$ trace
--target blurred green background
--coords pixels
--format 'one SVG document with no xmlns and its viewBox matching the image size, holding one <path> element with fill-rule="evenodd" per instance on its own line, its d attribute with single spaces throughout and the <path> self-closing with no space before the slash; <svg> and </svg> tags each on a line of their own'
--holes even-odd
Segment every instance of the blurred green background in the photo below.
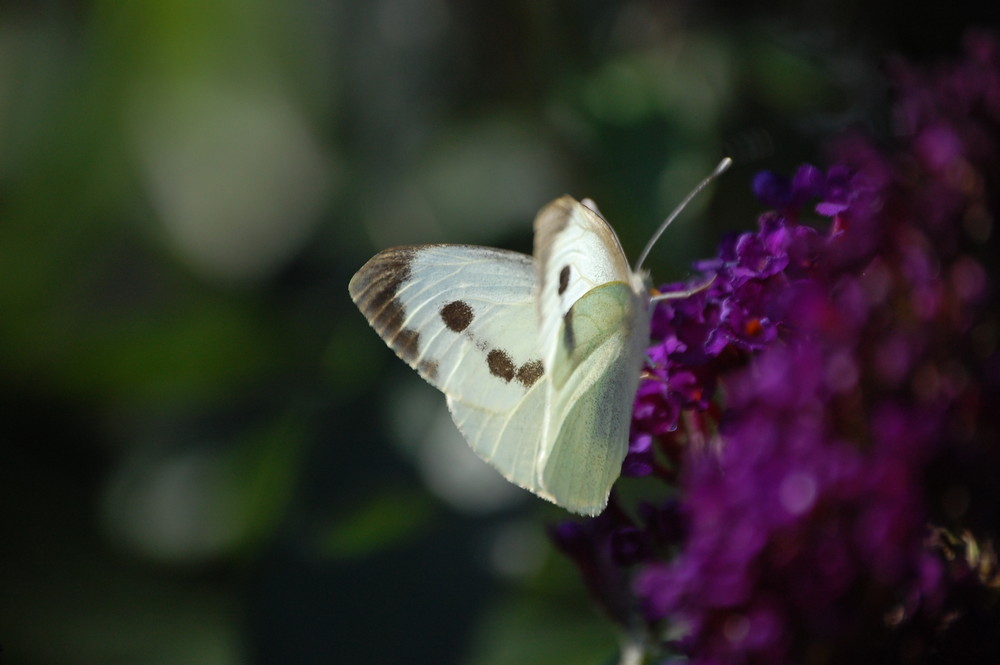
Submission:
<svg viewBox="0 0 1000 665">
<path fill-rule="evenodd" d="M 891 135 L 879 65 L 893 51 L 918 59 L 956 51 L 965 26 L 991 24 L 992 3 L 923 7 L 909 3 L 784 3 L 395 0 L 195 0 L 4 3 L 0 9 L 0 401 L 5 431 L 0 448 L 0 658 L 4 664 L 152 663 L 165 665 L 342 663 L 577 664 L 609 662 L 617 637 L 590 605 L 574 571 L 546 542 L 544 526 L 566 515 L 506 485 L 469 452 L 449 422 L 442 399 L 384 348 L 346 296 L 349 276 L 379 248 L 409 242 L 466 242 L 531 251 L 531 220 L 539 206 L 564 193 L 595 198 L 633 258 L 660 220 L 724 153 L 738 164 L 673 227 L 647 264 L 661 282 L 686 276 L 690 261 L 709 255 L 724 230 L 752 227 L 758 207 L 748 189 L 753 172 L 823 161 L 823 143 L 849 127 Z"/>
</svg>

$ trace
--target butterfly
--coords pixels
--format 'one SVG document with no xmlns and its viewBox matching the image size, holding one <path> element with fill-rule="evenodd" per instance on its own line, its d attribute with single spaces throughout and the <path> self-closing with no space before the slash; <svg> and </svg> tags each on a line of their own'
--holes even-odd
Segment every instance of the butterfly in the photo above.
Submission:
<svg viewBox="0 0 1000 665">
<path fill-rule="evenodd" d="M 535 218 L 533 256 L 496 248 L 450 244 L 431 244 L 396 247 L 379 252 L 356 273 L 349 284 L 349 294 L 372 326 L 395 353 L 444 394 L 453 420 L 474 451 L 513 483 L 572 512 L 593 516 L 602 512 L 627 452 L 632 408 L 649 340 L 651 302 L 685 296 L 700 289 L 651 295 L 648 278 L 641 266 L 652 245 L 689 200 L 731 164 L 727 158 L 677 208 L 657 230 L 633 271 L 612 228 L 590 203 L 563 196 L 544 206 Z"/>
</svg>

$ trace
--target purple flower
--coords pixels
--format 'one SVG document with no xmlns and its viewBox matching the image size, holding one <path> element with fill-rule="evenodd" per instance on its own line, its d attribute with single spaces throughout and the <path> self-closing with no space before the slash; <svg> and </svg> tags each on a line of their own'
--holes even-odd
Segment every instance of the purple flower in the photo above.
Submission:
<svg viewBox="0 0 1000 665">
<path fill-rule="evenodd" d="M 586 522 L 564 522 L 551 528 L 549 535 L 558 548 L 571 559 L 580 571 L 587 584 L 592 597 L 613 621 L 621 625 L 631 625 L 636 614 L 636 601 L 630 591 L 628 580 L 623 567 L 639 561 L 644 550 L 646 535 L 636 527 L 634 523 L 619 506 L 616 497 L 613 493 L 607 508 L 602 514 Z"/>
<path fill-rule="evenodd" d="M 995 636 L 1000 630 L 1000 571 L 993 543 L 1000 514 L 1000 355 L 996 338 L 997 294 L 990 277 L 991 224 L 1000 212 L 1000 48 L 995 41 L 972 37 L 965 62 L 930 74 L 897 64 L 897 118 L 905 139 L 894 151 L 879 150 L 861 136 L 846 137 L 835 147 L 840 161 L 825 171 L 804 165 L 790 179 L 766 172 L 754 178 L 754 192 L 774 211 L 760 215 L 757 231 L 727 236 L 715 256 L 695 265 L 713 281 L 690 298 L 662 303 L 652 315 L 651 365 L 636 397 L 625 475 L 655 475 L 666 482 L 660 502 L 641 503 L 634 518 L 620 503 L 591 522 L 557 527 L 567 533 L 556 538 L 577 563 L 589 585 L 615 620 L 631 630 L 644 621 L 659 656 L 683 655 L 696 664 L 887 661 L 935 653 L 936 662 L 986 662 L 1000 658 Z M 665 623 L 685 635 L 679 642 L 655 642 Z"/>
<path fill-rule="evenodd" d="M 800 167 L 791 179 L 769 171 L 760 172 L 755 176 L 752 187 L 757 198 L 766 206 L 782 211 L 789 211 L 796 210 L 802 206 L 804 202 L 821 196 L 827 189 L 826 177 L 820 169 L 808 164 Z"/>
</svg>

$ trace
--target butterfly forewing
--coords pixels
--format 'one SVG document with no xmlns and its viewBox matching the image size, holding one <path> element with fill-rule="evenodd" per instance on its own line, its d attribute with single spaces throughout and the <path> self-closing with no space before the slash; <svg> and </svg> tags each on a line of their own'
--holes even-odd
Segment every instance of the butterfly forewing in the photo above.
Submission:
<svg viewBox="0 0 1000 665">
<path fill-rule="evenodd" d="M 424 378 L 454 399 L 503 411 L 517 403 L 527 388 L 544 374 L 537 347 L 537 326 L 534 309 L 534 270 L 531 258 L 518 253 L 482 247 L 455 245 L 424 245 L 389 249 L 377 254 L 351 280 L 350 292 L 357 305 L 389 346 Z"/>
<path fill-rule="evenodd" d="M 535 270 L 532 258 L 518 253 L 482 247 L 455 245 L 427 245 L 395 248 L 380 252 L 355 274 L 349 288 L 353 299 L 378 333 L 397 354 L 446 395 L 454 420 L 473 449 L 514 483 L 545 496 L 537 481 L 538 454 L 542 439 L 546 373 L 537 347 L 538 333 L 535 305 Z"/>
<path fill-rule="evenodd" d="M 592 210 L 569 196 L 563 196 L 545 206 L 536 217 L 534 226 L 535 232 L 534 253 L 539 282 L 537 307 L 539 312 L 541 346 L 543 358 L 551 362 L 555 357 L 562 320 L 576 302 L 594 288 L 606 283 L 618 281 L 629 284 L 631 272 L 617 237 L 605 220 Z"/>
</svg>

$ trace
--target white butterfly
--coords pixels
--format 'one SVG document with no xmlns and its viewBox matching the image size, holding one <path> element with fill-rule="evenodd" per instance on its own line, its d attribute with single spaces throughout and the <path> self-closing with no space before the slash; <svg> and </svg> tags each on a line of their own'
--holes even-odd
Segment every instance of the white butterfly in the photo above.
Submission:
<svg viewBox="0 0 1000 665">
<path fill-rule="evenodd" d="M 499 249 L 465 245 L 417 245 L 391 248 L 378 253 L 355 274 L 348 287 L 352 298 L 376 331 L 403 360 L 445 395 L 453 420 L 474 451 L 512 482 L 570 511 L 594 516 L 604 509 L 628 448 L 631 412 L 649 339 L 650 301 L 688 295 L 694 291 L 650 296 L 644 271 L 631 271 L 615 232 L 593 208 L 564 195 L 544 207 L 535 218 L 534 257 Z M 662 231 L 697 192 L 730 165 L 725 159 L 665 221 L 642 254 L 638 267 Z"/>
</svg>

